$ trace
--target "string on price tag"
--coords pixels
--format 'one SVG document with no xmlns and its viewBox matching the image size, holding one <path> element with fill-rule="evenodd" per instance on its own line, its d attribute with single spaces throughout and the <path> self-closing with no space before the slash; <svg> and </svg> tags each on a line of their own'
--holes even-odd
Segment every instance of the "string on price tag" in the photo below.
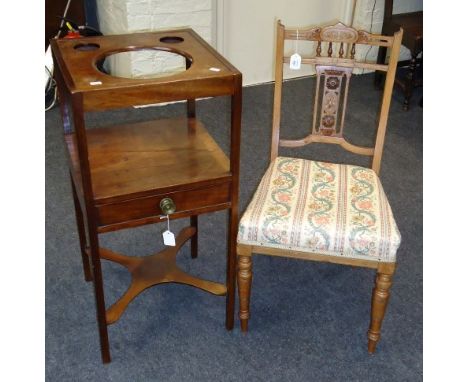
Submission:
<svg viewBox="0 0 468 382">
<path fill-rule="evenodd" d="M 301 66 L 301 57 L 298 52 L 298 30 L 297 28 L 296 33 L 295 48 L 295 52 L 290 58 L 290 69 L 295 70 L 299 70 Z"/>
<path fill-rule="evenodd" d="M 176 245 L 175 240 L 175 236 L 173 232 L 171 232 L 170 227 L 170 220 L 169 215 L 166 215 L 161 217 L 163 219 L 167 219 L 167 230 L 166 230 L 162 233 L 164 245 L 169 246 L 174 246 Z"/>
</svg>

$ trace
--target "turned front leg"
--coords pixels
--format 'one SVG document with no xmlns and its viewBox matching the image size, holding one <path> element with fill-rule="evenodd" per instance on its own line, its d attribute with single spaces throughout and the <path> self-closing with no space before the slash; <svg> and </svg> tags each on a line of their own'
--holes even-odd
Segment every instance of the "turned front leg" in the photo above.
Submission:
<svg viewBox="0 0 468 382">
<path fill-rule="evenodd" d="M 241 330 L 245 333 L 248 329 L 249 309 L 251 288 L 252 278 L 252 260 L 251 256 L 246 256 L 240 255 L 237 260 L 238 264 L 237 277 L 238 284 L 239 302 L 240 307 L 239 310 L 239 316 L 241 324 Z"/>
<path fill-rule="evenodd" d="M 374 353 L 377 343 L 380 338 L 381 327 L 390 295 L 389 290 L 392 284 L 392 274 L 386 274 L 378 272 L 376 276 L 374 290 L 373 288 L 371 307 L 371 318 L 370 327 L 368 333 L 368 353 Z"/>
</svg>

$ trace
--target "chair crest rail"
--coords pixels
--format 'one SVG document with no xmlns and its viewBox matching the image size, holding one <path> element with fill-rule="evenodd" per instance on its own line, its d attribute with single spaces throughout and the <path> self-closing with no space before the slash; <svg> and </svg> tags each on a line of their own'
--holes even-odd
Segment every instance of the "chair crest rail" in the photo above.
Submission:
<svg viewBox="0 0 468 382">
<path fill-rule="evenodd" d="M 360 44 L 382 46 L 391 47 L 394 37 L 374 34 L 361 30 L 357 30 L 338 22 L 337 24 L 320 28 L 315 27 L 307 29 L 285 29 L 284 40 L 303 40 L 314 41 L 333 42 L 353 44 Z"/>
<path fill-rule="evenodd" d="M 355 68 L 359 68 L 371 70 L 388 71 L 388 65 L 356 60 L 355 58 L 356 50 L 356 44 L 367 45 L 382 47 L 391 47 L 393 43 L 394 37 L 374 34 L 361 30 L 357 30 L 338 22 L 337 24 L 320 28 L 315 27 L 307 29 L 284 29 L 284 40 L 298 40 L 316 42 L 315 56 L 302 56 L 302 64 L 313 64 L 320 65 L 324 64 Z M 283 63 L 289 63 L 291 55 L 283 55 Z M 338 51 L 333 47 L 338 44 L 339 46 Z M 325 49 L 327 54 L 322 54 Z"/>
</svg>

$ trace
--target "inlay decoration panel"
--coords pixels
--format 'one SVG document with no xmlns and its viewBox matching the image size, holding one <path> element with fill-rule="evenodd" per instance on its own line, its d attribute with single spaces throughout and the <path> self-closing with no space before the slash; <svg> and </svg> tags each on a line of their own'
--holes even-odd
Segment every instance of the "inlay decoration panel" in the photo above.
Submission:
<svg viewBox="0 0 468 382">
<path fill-rule="evenodd" d="M 328 136 L 337 136 L 341 137 L 343 132 L 349 81 L 352 73 L 352 68 L 316 65 L 317 77 L 317 81 L 314 110 L 312 134 Z"/>
</svg>

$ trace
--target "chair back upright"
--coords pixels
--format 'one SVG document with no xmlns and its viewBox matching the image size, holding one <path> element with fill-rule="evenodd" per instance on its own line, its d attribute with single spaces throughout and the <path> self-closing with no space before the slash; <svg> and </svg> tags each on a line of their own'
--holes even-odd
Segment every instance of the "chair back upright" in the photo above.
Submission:
<svg viewBox="0 0 468 382">
<path fill-rule="evenodd" d="M 348 27 L 341 23 L 324 27 L 315 27 L 304 29 L 287 29 L 279 20 L 277 24 L 275 71 L 274 104 L 272 128 L 271 161 L 275 160 L 278 155 L 279 147 L 300 147 L 312 143 L 322 143 L 337 144 L 348 151 L 357 154 L 372 157 L 372 168 L 378 175 L 380 168 L 383 148 L 390 104 L 403 31 L 401 29 L 392 36 L 386 36 L 374 34 Z M 285 55 L 284 48 L 285 40 L 304 40 L 314 42 L 314 55 L 302 57 L 301 64 L 310 64 L 315 66 L 317 76 L 312 121 L 311 133 L 304 138 L 295 140 L 281 139 L 279 135 L 281 116 L 281 106 L 284 64 L 290 64 L 291 55 Z M 379 112 L 375 142 L 373 147 L 367 147 L 355 145 L 347 141 L 343 135 L 347 101 L 350 79 L 354 68 L 359 68 L 382 71 L 386 72 L 386 79 Z M 387 64 L 377 64 L 356 59 L 356 45 L 375 46 L 383 46 L 391 49 L 390 58 Z"/>
</svg>

